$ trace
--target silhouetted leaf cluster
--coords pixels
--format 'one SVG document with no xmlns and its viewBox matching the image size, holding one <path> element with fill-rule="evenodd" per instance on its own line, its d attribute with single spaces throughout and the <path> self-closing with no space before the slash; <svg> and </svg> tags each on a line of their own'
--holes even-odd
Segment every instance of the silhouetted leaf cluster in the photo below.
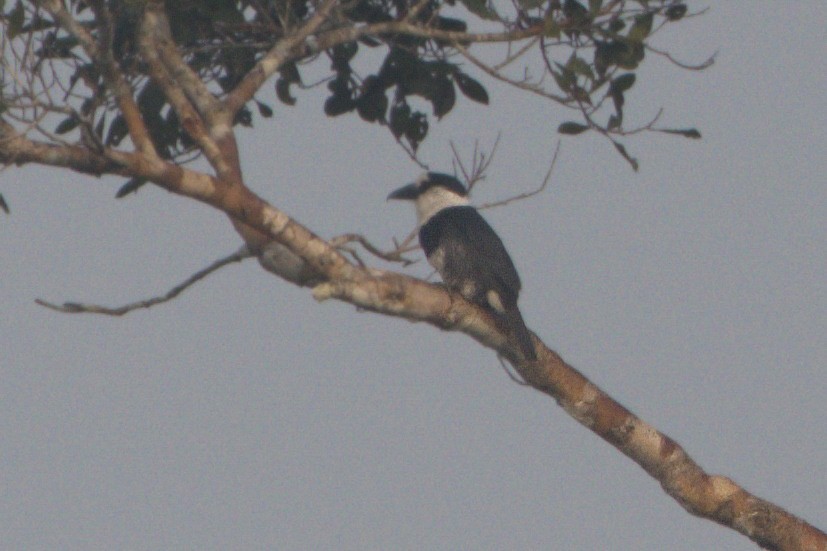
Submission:
<svg viewBox="0 0 827 551">
<path fill-rule="evenodd" d="M 393 45 L 378 71 L 362 80 L 359 85 L 354 77 L 350 62 L 359 47 L 354 42 L 335 49 L 331 52 L 332 68 L 336 76 L 327 84 L 331 94 L 325 102 L 325 113 L 329 116 L 336 116 L 355 110 L 363 120 L 388 125 L 396 139 L 404 138 L 415 151 L 428 132 L 428 115 L 412 106 L 410 99 L 417 96 L 430 103 L 433 116 L 440 120 L 455 106 L 458 91 L 473 101 L 484 104 L 488 104 L 488 94 L 482 84 L 460 70 L 459 66 L 444 59 L 426 59 L 415 54 L 401 45 Z"/>
<path fill-rule="evenodd" d="M 327 24 L 339 28 L 405 20 L 424 29 L 462 33 L 479 18 L 497 22 L 501 32 L 541 29 L 544 36 L 540 47 L 551 77 L 544 86 L 555 85 L 561 93 L 557 101 L 582 109 L 587 121 L 561 123 L 560 133 L 577 134 L 590 130 L 622 134 L 625 99 L 636 80 L 635 71 L 646 56 L 646 39 L 661 25 L 687 16 L 686 4 L 672 0 L 642 0 L 619 3 L 599 0 L 515 0 L 516 17 L 501 17 L 489 0 L 430 0 L 423 7 L 418 0 L 348 0 L 335 5 Z M 302 75 L 317 58 L 329 60 L 329 75 L 319 80 L 317 66 L 312 80 L 328 87 L 323 110 L 331 118 L 353 112 L 365 121 L 386 126 L 397 140 L 404 141 L 414 152 L 426 137 L 433 118 L 444 118 L 462 97 L 483 105 L 490 100 L 485 86 L 469 74 L 455 46 L 445 38 L 388 34 L 364 35 L 320 53 L 308 44 L 280 67 L 274 87 L 275 96 L 283 105 L 294 106 L 307 85 Z M 313 16 L 319 3 L 311 0 L 184 0 L 165 3 L 174 39 L 187 64 L 219 96 L 229 92 L 281 38 Z M 64 87 L 66 105 L 72 107 L 55 124 L 54 133 L 61 136 L 79 131 L 105 145 L 118 146 L 128 135 L 127 126 L 97 66 L 89 60 L 76 41 L 33 2 L 0 0 L 0 21 L 9 39 L 26 34 L 38 63 L 52 63 L 71 76 Z M 138 49 L 138 32 L 147 0 L 68 0 L 65 5 L 98 42 L 104 39 L 103 30 L 92 7 L 109 11 L 112 27 L 111 46 L 117 63 L 132 87 L 158 153 L 165 158 L 182 162 L 199 154 L 161 89 L 151 80 Z M 257 116 L 268 120 L 275 111 L 267 98 L 254 98 L 236 115 L 235 124 L 251 126 Z M 604 103 L 613 106 L 612 112 L 595 119 Z M 570 55 L 566 63 L 552 61 L 568 49 Z M 379 63 L 365 73 L 363 60 L 375 60 Z M 698 131 L 690 129 L 670 132 L 690 137 Z M 139 184 L 128 182 L 124 194 L 134 190 Z M 383 55 L 361 55 L 369 48 Z"/>
</svg>

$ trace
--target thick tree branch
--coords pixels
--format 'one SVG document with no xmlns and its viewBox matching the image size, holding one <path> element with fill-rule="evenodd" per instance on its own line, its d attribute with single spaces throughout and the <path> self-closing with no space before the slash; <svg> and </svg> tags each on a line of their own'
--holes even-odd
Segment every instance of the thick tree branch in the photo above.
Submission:
<svg viewBox="0 0 827 551">
<path fill-rule="evenodd" d="M 7 165 L 11 164 L 22 165 L 32 163 L 50 166 L 66 168 L 79 172 L 98 176 L 104 174 L 117 174 L 128 175 L 129 171 L 124 166 L 102 154 L 93 151 L 86 147 L 78 145 L 58 145 L 31 140 L 19 133 L 8 123 L 0 119 L 0 163 Z"/>
<path fill-rule="evenodd" d="M 166 98 L 175 111 L 182 126 L 203 153 L 220 178 L 231 182 L 237 173 L 237 169 L 231 169 L 218 146 L 209 134 L 200 115 L 190 102 L 189 97 L 198 96 L 198 92 L 187 94 L 181 85 L 181 81 L 188 82 L 189 78 L 175 79 L 158 55 L 162 48 L 157 37 L 160 33 L 154 30 L 158 26 L 165 26 L 168 32 L 168 27 L 161 18 L 148 15 L 144 19 L 139 38 L 139 44 L 143 58 L 147 62 L 149 74 L 153 80 L 163 91 Z M 206 109 L 219 108 L 218 103 L 207 103 Z M 179 77 L 188 72 L 179 70 L 175 72 Z M 187 66 L 181 61 L 180 65 Z"/>
<path fill-rule="evenodd" d="M 232 121 L 232 114 L 227 113 L 220 102 L 209 90 L 206 85 L 196 73 L 189 67 L 180 55 L 173 39 L 163 0 L 150 0 L 147 5 L 141 27 L 141 38 L 158 50 L 156 57 L 162 61 L 174 80 L 181 88 L 206 122 L 212 132 L 215 128 L 220 126 L 222 134 L 230 129 Z"/>
<path fill-rule="evenodd" d="M 416 321 L 424 321 L 442 329 L 459 330 L 507 358 L 527 383 L 558 401 L 573 417 L 627 455 L 661 483 L 665 490 L 688 511 L 737 530 L 768 549 L 789 550 L 827 550 L 827 535 L 778 507 L 751 494 L 727 478 L 705 473 L 678 444 L 632 414 L 537 340 L 538 358 L 537 362 L 523 362 L 517 350 L 488 313 L 440 287 L 399 274 L 360 268 L 351 264 L 328 243 L 242 187 L 230 186 L 207 176 L 167 163 L 147 163 L 145 158 L 137 154 L 116 153 L 125 170 L 143 169 L 142 174 L 171 191 L 208 203 L 283 244 L 306 261 L 327 280 L 313 288 L 316 299 L 336 298 L 367 310 Z M 20 159 L 67 167 L 78 151 L 67 148 L 44 149 L 22 137 L 3 142 L 16 147 Z M 79 169 L 94 168 L 89 158 L 81 156 Z M 106 159 L 96 156 L 102 167 Z"/>
<path fill-rule="evenodd" d="M 146 179 L 172 192 L 206 203 L 229 215 L 237 227 L 249 229 L 273 245 L 272 256 L 291 256 L 291 272 L 272 270 L 299 285 L 313 285 L 313 295 L 320 300 L 334 298 L 377 313 L 424 322 L 446 330 L 461 331 L 509 360 L 526 383 L 555 399 L 570 415 L 635 461 L 662 485 L 666 492 L 691 513 L 731 527 L 771 550 L 827 550 L 827 535 L 776 506 L 747 492 L 727 477 L 707 474 L 678 444 L 628 411 L 536 339 L 538 360 L 527 363 L 491 314 L 440 287 L 399 274 L 354 265 L 333 245 L 244 187 L 232 123 L 233 117 L 284 62 L 367 36 L 405 35 L 436 39 L 452 45 L 485 70 L 486 66 L 466 52 L 470 42 L 509 42 L 542 36 L 543 25 L 495 33 L 470 33 L 437 30 L 406 20 L 321 30 L 336 0 L 326 0 L 304 25 L 278 42 L 221 103 L 183 59 L 171 36 L 163 0 L 149 0 L 145 13 L 142 50 L 153 78 L 162 88 L 183 125 L 213 165 L 216 177 L 168 162 L 157 156 L 129 86 L 111 54 L 111 22 L 105 18 L 106 3 L 95 2 L 102 27 L 98 41 L 68 13 L 59 0 L 49 0 L 44 4 L 63 28 L 79 41 L 87 55 L 101 68 L 106 85 L 114 94 L 138 152 L 33 141 L 0 118 L 0 163 L 39 163 L 96 175 L 117 174 Z M 488 67 L 488 74 L 500 79 L 498 67 Z M 557 101 L 569 100 L 561 96 L 546 96 Z"/>
<path fill-rule="evenodd" d="M 425 321 L 442 329 L 460 330 L 507 358 L 527 383 L 557 400 L 573 417 L 627 455 L 661 483 L 665 490 L 689 512 L 733 528 L 769 549 L 827 550 L 827 535 L 777 506 L 754 496 L 725 477 L 707 474 L 672 440 L 638 418 L 592 383 L 539 341 L 538 362 L 523 362 L 519 353 L 488 313 L 437 286 L 398 274 L 358 268 L 349 263 L 325 241 L 248 192 L 227 202 L 228 197 L 215 197 L 209 202 L 248 225 L 266 233 L 287 246 L 328 279 L 313 289 L 316 299 L 336 298 L 368 310 L 416 321 Z"/>
<path fill-rule="evenodd" d="M 224 105 L 227 111 L 233 115 L 250 100 L 268 78 L 274 74 L 291 56 L 296 48 L 320 28 L 328 17 L 333 7 L 337 4 L 339 0 L 325 0 L 316 12 L 306 23 L 277 42 L 275 46 L 265 55 L 224 100 Z"/>
<path fill-rule="evenodd" d="M 110 40 L 101 49 L 87 30 L 75 20 L 65 8 L 60 0 L 51 0 L 45 4 L 46 8 L 59 24 L 79 42 L 88 56 L 93 60 L 102 71 L 105 82 L 114 95 L 121 113 L 128 127 L 130 136 L 137 149 L 147 156 L 156 157 L 157 155 L 148 130 L 143 120 L 138 106 L 133 97 L 131 88 L 118 67 L 112 55 Z M 109 19 L 104 18 L 104 42 L 109 34 L 106 30 L 105 22 Z M 107 9 L 103 7 L 99 7 L 99 11 Z"/>
<path fill-rule="evenodd" d="M 228 108 L 211 93 L 204 82 L 186 63 L 175 44 L 163 2 L 159 0 L 152 0 L 147 7 L 142 24 L 141 35 L 147 51 L 159 64 L 155 64 L 153 78 L 166 89 L 174 90 L 175 94 L 168 97 L 186 130 L 199 145 L 220 178 L 228 185 L 243 187 L 244 183 L 237 142 L 233 128 L 233 120 L 236 112 Z M 259 252 L 263 250 L 268 240 L 266 236 L 233 218 L 234 226 L 251 250 Z M 196 109 L 196 115 L 181 95 L 181 91 Z M 206 136 L 201 125 L 206 125 Z"/>
<path fill-rule="evenodd" d="M 767 549 L 790 551 L 827 551 L 827 534 L 775 505 L 751 494 L 726 477 L 708 474 L 674 441 L 630 412 L 538 340 L 538 362 L 522 362 L 519 353 L 495 327 L 495 323 L 488 314 L 439 287 L 395 274 L 384 273 L 363 282 L 334 281 L 322 284 L 313 290 L 317 299 L 336 298 L 369 310 L 417 321 L 424 321 L 443 329 L 460 330 L 506 357 L 527 384 L 555 399 L 571 416 L 629 457 L 660 483 L 664 490 L 690 513 L 735 529 Z"/>
</svg>

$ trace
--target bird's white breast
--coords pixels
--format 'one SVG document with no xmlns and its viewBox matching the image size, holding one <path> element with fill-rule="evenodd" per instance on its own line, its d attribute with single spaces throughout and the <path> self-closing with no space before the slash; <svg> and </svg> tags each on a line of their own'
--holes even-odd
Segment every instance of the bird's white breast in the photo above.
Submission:
<svg viewBox="0 0 827 551">
<path fill-rule="evenodd" d="M 417 221 L 420 227 L 442 209 L 454 206 L 463 206 L 468 205 L 468 198 L 457 194 L 449 190 L 439 186 L 435 186 L 422 193 L 416 200 Z"/>
</svg>

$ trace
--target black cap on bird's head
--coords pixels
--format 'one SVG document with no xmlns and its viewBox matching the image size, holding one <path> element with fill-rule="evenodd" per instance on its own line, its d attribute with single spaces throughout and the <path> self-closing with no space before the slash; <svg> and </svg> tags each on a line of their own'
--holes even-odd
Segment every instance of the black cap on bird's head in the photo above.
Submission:
<svg viewBox="0 0 827 551">
<path fill-rule="evenodd" d="M 441 188 L 460 197 L 467 197 L 468 191 L 464 185 L 456 178 L 448 174 L 436 172 L 425 172 L 414 182 L 406 185 L 396 190 L 389 195 L 386 199 L 411 200 L 415 200 L 421 195 L 433 188 Z"/>
</svg>

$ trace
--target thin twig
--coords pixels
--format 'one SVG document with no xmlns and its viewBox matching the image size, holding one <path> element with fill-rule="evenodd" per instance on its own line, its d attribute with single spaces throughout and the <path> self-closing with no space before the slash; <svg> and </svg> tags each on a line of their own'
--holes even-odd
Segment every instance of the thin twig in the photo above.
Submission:
<svg viewBox="0 0 827 551">
<path fill-rule="evenodd" d="M 404 267 L 414 263 L 417 261 L 404 258 L 403 254 L 417 248 L 408 246 L 408 239 L 401 245 L 396 245 L 393 251 L 383 251 L 371 243 L 363 236 L 359 234 L 350 233 L 338 236 L 330 240 L 330 244 L 338 249 L 346 251 L 353 255 L 359 264 L 364 266 L 364 264 L 355 252 L 351 249 L 345 246 L 348 243 L 356 242 L 363 246 L 368 252 L 377 257 L 390 262 L 400 262 Z"/>
<path fill-rule="evenodd" d="M 66 302 L 61 305 L 50 303 L 41 299 L 35 299 L 36 303 L 47 308 L 64 313 L 90 313 L 114 316 L 121 316 L 138 309 L 147 308 L 169 301 L 200 280 L 228 264 L 241 261 L 254 255 L 246 247 L 242 247 L 239 251 L 216 261 L 209 266 L 197 272 L 180 284 L 174 287 L 164 295 L 124 305 L 119 307 L 111 308 L 98 305 Z"/>
<path fill-rule="evenodd" d="M 648 44 L 645 44 L 646 49 L 669 60 L 670 62 L 679 67 L 687 70 L 698 71 L 704 70 L 713 65 L 718 54 L 717 50 L 704 61 L 698 64 L 690 64 L 680 61 L 675 58 L 667 51 L 658 49 Z"/>
<path fill-rule="evenodd" d="M 491 203 L 487 203 L 479 206 L 478 209 L 484 209 L 502 206 L 506 205 L 514 201 L 527 199 L 544 191 L 548 184 L 557 160 L 561 145 L 561 141 L 558 141 L 548 170 L 541 185 L 537 189 L 507 198 L 507 199 L 502 200 Z"/>
<path fill-rule="evenodd" d="M 463 163 L 460 155 L 453 141 L 449 142 L 453 154 L 452 165 L 453 163 L 455 173 L 458 166 L 467 185 L 469 192 L 471 191 L 477 182 L 484 180 L 484 174 L 488 169 L 492 162 L 503 133 L 499 132 L 492 147 L 489 156 L 479 150 L 479 142 L 475 141 L 470 170 L 467 170 Z"/>
</svg>

